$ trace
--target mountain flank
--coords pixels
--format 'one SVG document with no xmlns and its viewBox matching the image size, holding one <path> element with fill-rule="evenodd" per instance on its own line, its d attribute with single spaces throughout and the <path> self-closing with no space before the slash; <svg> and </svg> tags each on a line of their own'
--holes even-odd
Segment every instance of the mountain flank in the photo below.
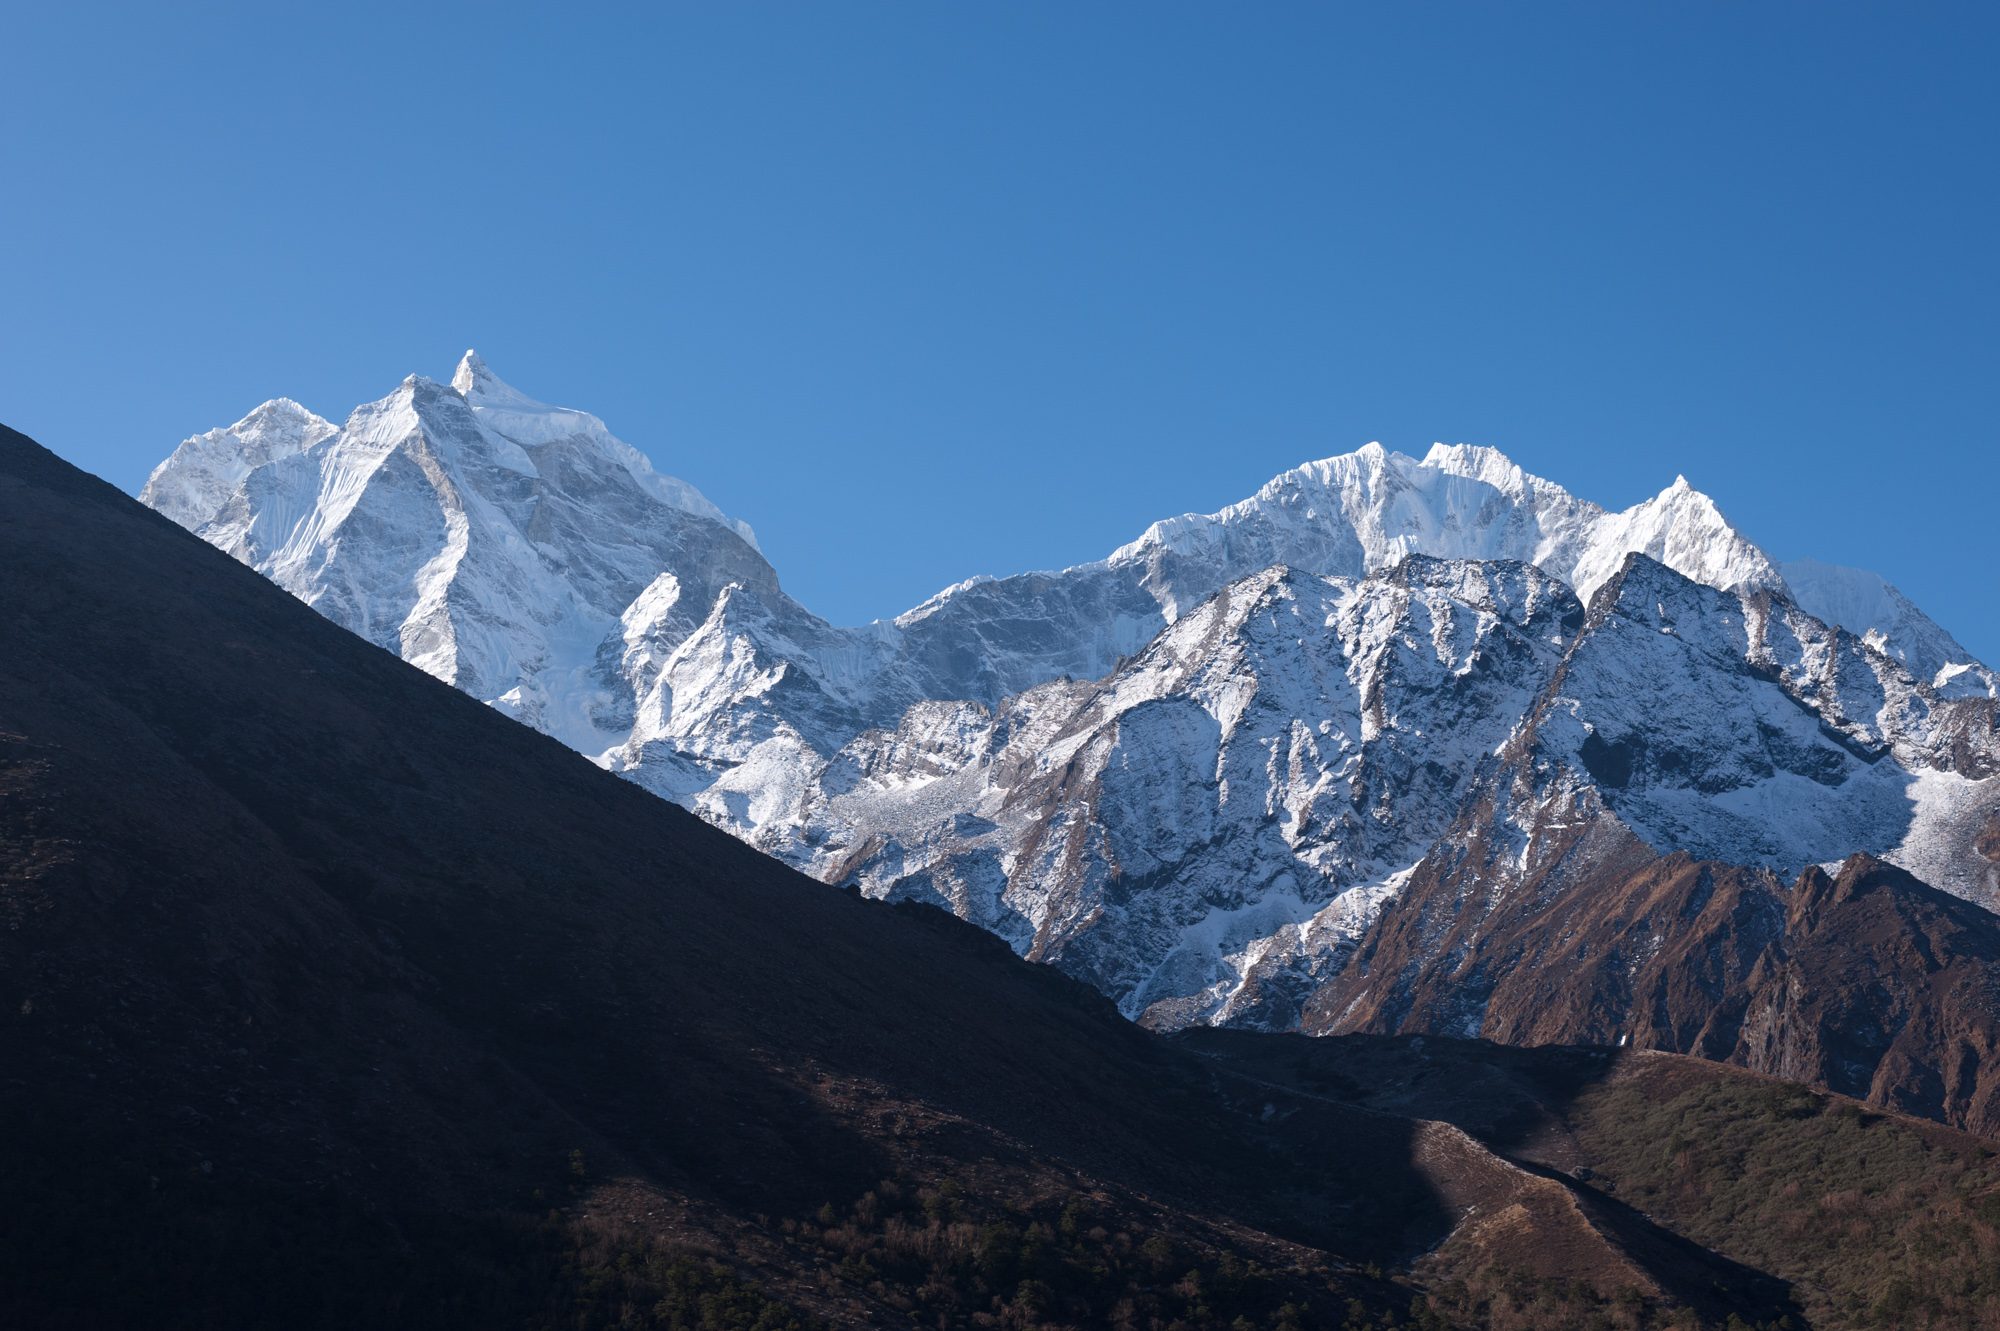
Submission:
<svg viewBox="0 0 2000 1331">
<path fill-rule="evenodd" d="M 11 432 L 0 436 L 0 790 L 0 1181 L 6 1187 L 0 1303 L 16 1323 L 43 1326 L 1236 1326 L 1506 1326 L 1525 1316 L 1619 1316 L 1628 1325 L 1778 1324 L 1797 1309 L 1783 1282 L 1521 1167 L 1456 1128 L 1250 1082 L 1126 1022 L 1096 993 L 939 911 L 832 892 L 346 632 L 184 532 Z M 1467 1221 L 1516 1209 L 1561 1243 L 1523 1243 L 1521 1226 Z"/>
<path fill-rule="evenodd" d="M 282 399 L 180 446 L 150 477 L 141 498 L 359 635 L 820 880 L 877 898 L 939 905 L 1106 994 L 1124 1014 L 1165 1030 L 1204 1024 L 1293 1031 L 1362 981 L 1346 971 L 1402 892 L 1448 874 L 1472 821 L 1490 832 L 1474 890 L 1497 896 L 1567 852 L 1565 808 L 1607 823 L 1601 843 L 1768 872 L 1785 880 L 1863 853 L 1988 910 L 2000 908 L 2000 708 L 1994 674 L 1880 577 L 1765 553 L 1683 476 L 1628 510 L 1608 511 L 1482 447 L 1439 444 L 1417 458 L 1372 445 L 1285 471 L 1238 505 L 1162 520 L 1103 559 L 1067 569 L 961 582 L 889 621 L 836 627 L 792 600 L 749 530 L 580 411 L 534 402 L 469 353 L 447 384 L 414 376 L 336 425 Z M 1479 1028 L 1475 984 L 1438 1031 L 1506 1036 Z"/>
</svg>

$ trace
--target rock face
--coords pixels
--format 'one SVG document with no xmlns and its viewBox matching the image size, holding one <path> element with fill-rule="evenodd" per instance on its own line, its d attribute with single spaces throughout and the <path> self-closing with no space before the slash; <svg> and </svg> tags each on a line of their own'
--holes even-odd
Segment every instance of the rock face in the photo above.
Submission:
<svg viewBox="0 0 2000 1331">
<path fill-rule="evenodd" d="M 1369 579 L 1324 578 L 1278 567 L 1242 580 L 1194 610 L 1104 681 L 1048 683 L 989 710 L 971 703 L 915 707 L 896 730 L 866 733 L 822 767 L 783 826 L 802 829 L 777 846 L 829 881 L 858 883 L 866 893 L 932 900 L 1003 935 L 1027 956 L 1055 962 L 1117 997 L 1127 1013 L 1167 1025 L 1246 1018 L 1285 1025 L 1297 992 L 1343 957 L 1380 902 L 1451 820 L 1481 756 L 1503 741 L 1583 616 L 1562 584 L 1523 564 L 1455 563 L 1415 557 Z"/>
<path fill-rule="evenodd" d="M 1469 1033 L 1512 1044 L 1598 1044 L 1687 1053 L 1826 1088 L 1993 1137 L 2000 1136 L 2000 929 L 1991 913 L 1931 888 L 1871 856 L 1855 855 L 1832 874 L 1813 866 L 1789 884 L 1774 873 L 1694 859 L 1683 853 L 1655 857 L 1630 844 L 1610 853 L 1577 853 L 1494 897 L 1473 863 L 1426 865 L 1385 913 L 1351 968 L 1313 996 L 1301 1026 L 1309 1032 Z"/>
<path fill-rule="evenodd" d="M 1943 699 L 1858 638 L 1822 625 L 1770 593 L 1717 593 L 1636 555 L 1599 597 L 1545 690 L 1342 971 L 1311 995 L 1299 1025 L 1308 1032 L 1432 1032 L 1518 1043 L 1623 1044 L 1702 1055 L 1838 1091 L 1991 1135 L 2000 1133 L 2000 938 L 1992 826 L 2000 741 L 1991 700 Z M 1940 891 L 1869 852 L 1882 846 L 1959 896 Z"/>
<path fill-rule="evenodd" d="M 1848 627 L 1870 645 L 1903 663 L 1917 679 L 1930 681 L 1946 697 L 1992 695 L 1995 691 L 1995 677 L 1943 628 L 1932 621 L 1895 587 L 1872 572 L 1803 559 L 1787 561 L 1780 567 L 1792 599 L 1803 610 L 1826 623 Z"/>
<path fill-rule="evenodd" d="M 1992 675 L 1894 589 L 1864 572 L 1771 561 L 1683 479 L 1633 509 L 1612 514 L 1482 448 L 1437 445 L 1420 461 L 1373 446 L 1292 470 L 1221 513 L 1164 520 L 1098 564 L 956 585 L 893 621 L 838 628 L 790 600 L 747 529 L 617 439 L 593 416 L 533 402 L 468 353 L 449 387 L 413 378 L 336 429 L 286 403 L 184 445 L 149 481 L 145 499 L 347 627 L 816 877 L 876 896 L 938 903 L 1095 985 L 1147 1023 L 1346 1029 L 1350 1019 L 1480 1033 L 1490 1013 L 1469 962 L 1490 906 L 1682 854 L 1791 882 L 1807 867 L 1868 853 L 1984 907 L 2000 901 L 2000 780 Z M 1449 989 L 1405 1002 L 1372 963 L 1364 994 L 1349 961 L 1381 945 L 1386 903 L 1445 886 L 1456 904 L 1399 963 L 1459 976 Z"/>
</svg>

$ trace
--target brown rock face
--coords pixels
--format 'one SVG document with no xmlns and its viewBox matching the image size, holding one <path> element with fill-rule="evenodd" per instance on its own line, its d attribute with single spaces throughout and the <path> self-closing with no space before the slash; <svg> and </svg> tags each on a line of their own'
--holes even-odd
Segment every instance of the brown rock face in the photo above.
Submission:
<svg viewBox="0 0 2000 1331">
<path fill-rule="evenodd" d="M 1699 1055 L 1818 1086 L 1994 1137 L 2000 1132 L 2000 919 L 1868 856 L 1852 856 L 1834 876 L 1813 867 L 1789 885 L 1770 873 L 1672 855 L 1659 858 L 1600 824 L 1542 873 L 1488 899 L 1478 846 L 1453 864 L 1427 869 L 1387 911 L 1348 972 L 1314 998 L 1304 1024 L 1315 1033 L 1358 1031 L 1472 1035 L 1507 1043 L 1628 1045 Z"/>
</svg>

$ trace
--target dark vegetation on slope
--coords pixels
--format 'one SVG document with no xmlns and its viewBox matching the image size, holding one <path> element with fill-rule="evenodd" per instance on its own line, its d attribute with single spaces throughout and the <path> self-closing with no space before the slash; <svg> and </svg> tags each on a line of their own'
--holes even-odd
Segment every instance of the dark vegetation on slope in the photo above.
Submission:
<svg viewBox="0 0 2000 1331">
<path fill-rule="evenodd" d="M 950 1179 L 995 1201 L 1096 1188 L 1145 1229 L 1212 1250 L 1303 1247 L 1387 1262 L 1449 1222 L 1400 1157 L 1289 1169 L 1257 1126 L 1207 1095 L 1201 1070 L 1126 1023 L 1096 994 L 938 912 L 868 904 L 818 886 L 331 625 L 254 574 L 15 434 L 0 450 L 0 1160 L 1 1305 L 30 1325 L 109 1325 L 320 1324 L 493 1325 L 561 1299 L 576 1261 L 546 1250 L 542 1221 L 780 1267 L 756 1283 L 804 1297 L 768 1227 L 861 1196 L 884 1178 Z M 866 1290 L 834 1305 L 875 1308 Z"/>
<path fill-rule="evenodd" d="M 1629 1206 L 1717 1253 L 1785 1280 L 1813 1327 L 1920 1331 L 2000 1328 L 2000 1151 L 1977 1137 L 1772 1078 L 1663 1053 L 1551 1048 L 1521 1049 L 1431 1037 L 1250 1037 L 1231 1032 L 1200 1032 L 1181 1040 L 1243 1075 L 1293 1086 L 1358 1106 L 1455 1123 L 1499 1152 L 1558 1174 L 1608 1202 Z"/>
<path fill-rule="evenodd" d="M 0 1189 L 0 1316 L 33 1327 L 448 1326 L 608 1327 L 973 1326 L 1279 1327 L 1780 1325 L 1797 1311 L 1784 1284 L 1438 1124 L 1244 1076 L 1123 1022 L 1101 997 L 936 910 L 866 903 L 816 885 L 344 632 L 209 547 L 16 435 L 0 431 Z"/>
</svg>

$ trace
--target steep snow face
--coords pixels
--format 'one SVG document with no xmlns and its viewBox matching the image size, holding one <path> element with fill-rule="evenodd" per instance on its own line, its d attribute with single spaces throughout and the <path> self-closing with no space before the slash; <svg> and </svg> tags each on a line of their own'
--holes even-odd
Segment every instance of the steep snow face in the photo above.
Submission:
<svg viewBox="0 0 2000 1331">
<path fill-rule="evenodd" d="M 656 650 L 669 647 L 701 625 L 726 587 L 742 586 L 786 605 L 775 574 L 741 533 L 690 487 L 656 474 L 590 416 L 538 405 L 502 383 L 469 352 L 456 377 L 464 392 L 412 376 L 387 397 L 358 408 L 338 430 L 321 422 L 292 427 L 275 446 L 243 455 L 227 495 L 214 499 L 223 470 L 208 462 L 214 446 L 183 447 L 149 481 L 146 499 L 337 621 L 435 675 L 594 756 L 625 741 L 630 732 L 636 688 L 627 676 L 626 613 L 669 572 L 679 594 L 650 603 L 646 634 Z"/>
<path fill-rule="evenodd" d="M 737 583 L 724 587 L 691 633 L 675 627 L 681 589 L 652 589 L 625 613 L 620 671 L 638 696 L 627 739 L 604 756 L 607 765 L 661 794 L 704 810 L 716 821 L 759 845 L 766 825 L 774 836 L 796 779 L 861 730 L 864 715 L 898 715 L 918 698 L 899 688 L 893 637 L 877 630 L 833 629 L 772 589 Z"/>
<path fill-rule="evenodd" d="M 1939 854 L 1941 846 L 1972 847 L 2000 803 L 2000 744 L 1988 699 L 1947 699 L 1862 638 L 1823 623 L 1779 595 L 1719 592 L 1635 554 L 1592 607 L 1588 622 L 1530 721 L 1533 760 L 1521 768 L 1538 807 L 1584 783 L 1652 849 L 1793 873 L 1863 851 L 1880 854 L 1945 889 L 1997 908 L 1990 862 L 1980 854 Z"/>
<path fill-rule="evenodd" d="M 1849 628 L 1873 647 L 1902 662 L 1911 673 L 1948 697 L 2000 696 L 1993 672 L 1977 662 L 1970 652 L 1920 610 L 1902 592 L 1877 574 L 1807 559 L 1785 561 L 1780 568 L 1791 595 L 1800 608 L 1824 622 Z"/>
<path fill-rule="evenodd" d="M 188 529 L 198 531 L 219 509 L 248 473 L 263 465 L 300 452 L 337 432 L 337 427 L 288 398 L 276 398 L 261 405 L 233 425 L 188 438 L 151 473 L 138 498 Z"/>
<path fill-rule="evenodd" d="M 1164 1026 L 1219 1020 L 1284 1028 L 1321 976 L 1338 967 L 1404 872 L 1448 823 L 1479 764 L 1501 743 L 1554 668 L 1583 611 L 1565 586 L 1530 566 L 1411 560 L 1366 580 L 1323 578 L 1277 567 L 1240 581 L 1186 616 L 1106 680 L 1045 684 L 989 710 L 974 703 L 923 703 L 894 729 L 861 735 L 799 785 L 785 818 L 765 822 L 761 844 L 830 881 L 858 884 L 866 894 L 933 901 L 994 930 L 1029 957 L 1055 962 L 1114 996 L 1126 1012 Z"/>
<path fill-rule="evenodd" d="M 745 542 L 756 548 L 755 534 L 748 523 L 729 517 L 686 481 L 657 472 L 647 456 L 612 434 L 600 419 L 585 412 L 538 403 L 497 378 L 476 351 L 468 350 L 457 367 L 450 384 L 490 431 L 527 448 L 567 440 L 586 440 L 603 454 L 617 461 L 640 487 L 667 506 L 730 526 Z"/>
<path fill-rule="evenodd" d="M 1728 523 L 1711 499 L 1690 486 L 1685 477 L 1677 476 L 1673 484 L 1657 496 L 1621 513 L 1601 514 L 1590 524 L 1587 541 L 1573 566 L 1558 573 L 1588 601 L 1622 566 L 1629 554 L 1641 554 L 1699 583 L 1725 590 L 1784 589 L 1783 576 L 1772 562 Z"/>
</svg>

